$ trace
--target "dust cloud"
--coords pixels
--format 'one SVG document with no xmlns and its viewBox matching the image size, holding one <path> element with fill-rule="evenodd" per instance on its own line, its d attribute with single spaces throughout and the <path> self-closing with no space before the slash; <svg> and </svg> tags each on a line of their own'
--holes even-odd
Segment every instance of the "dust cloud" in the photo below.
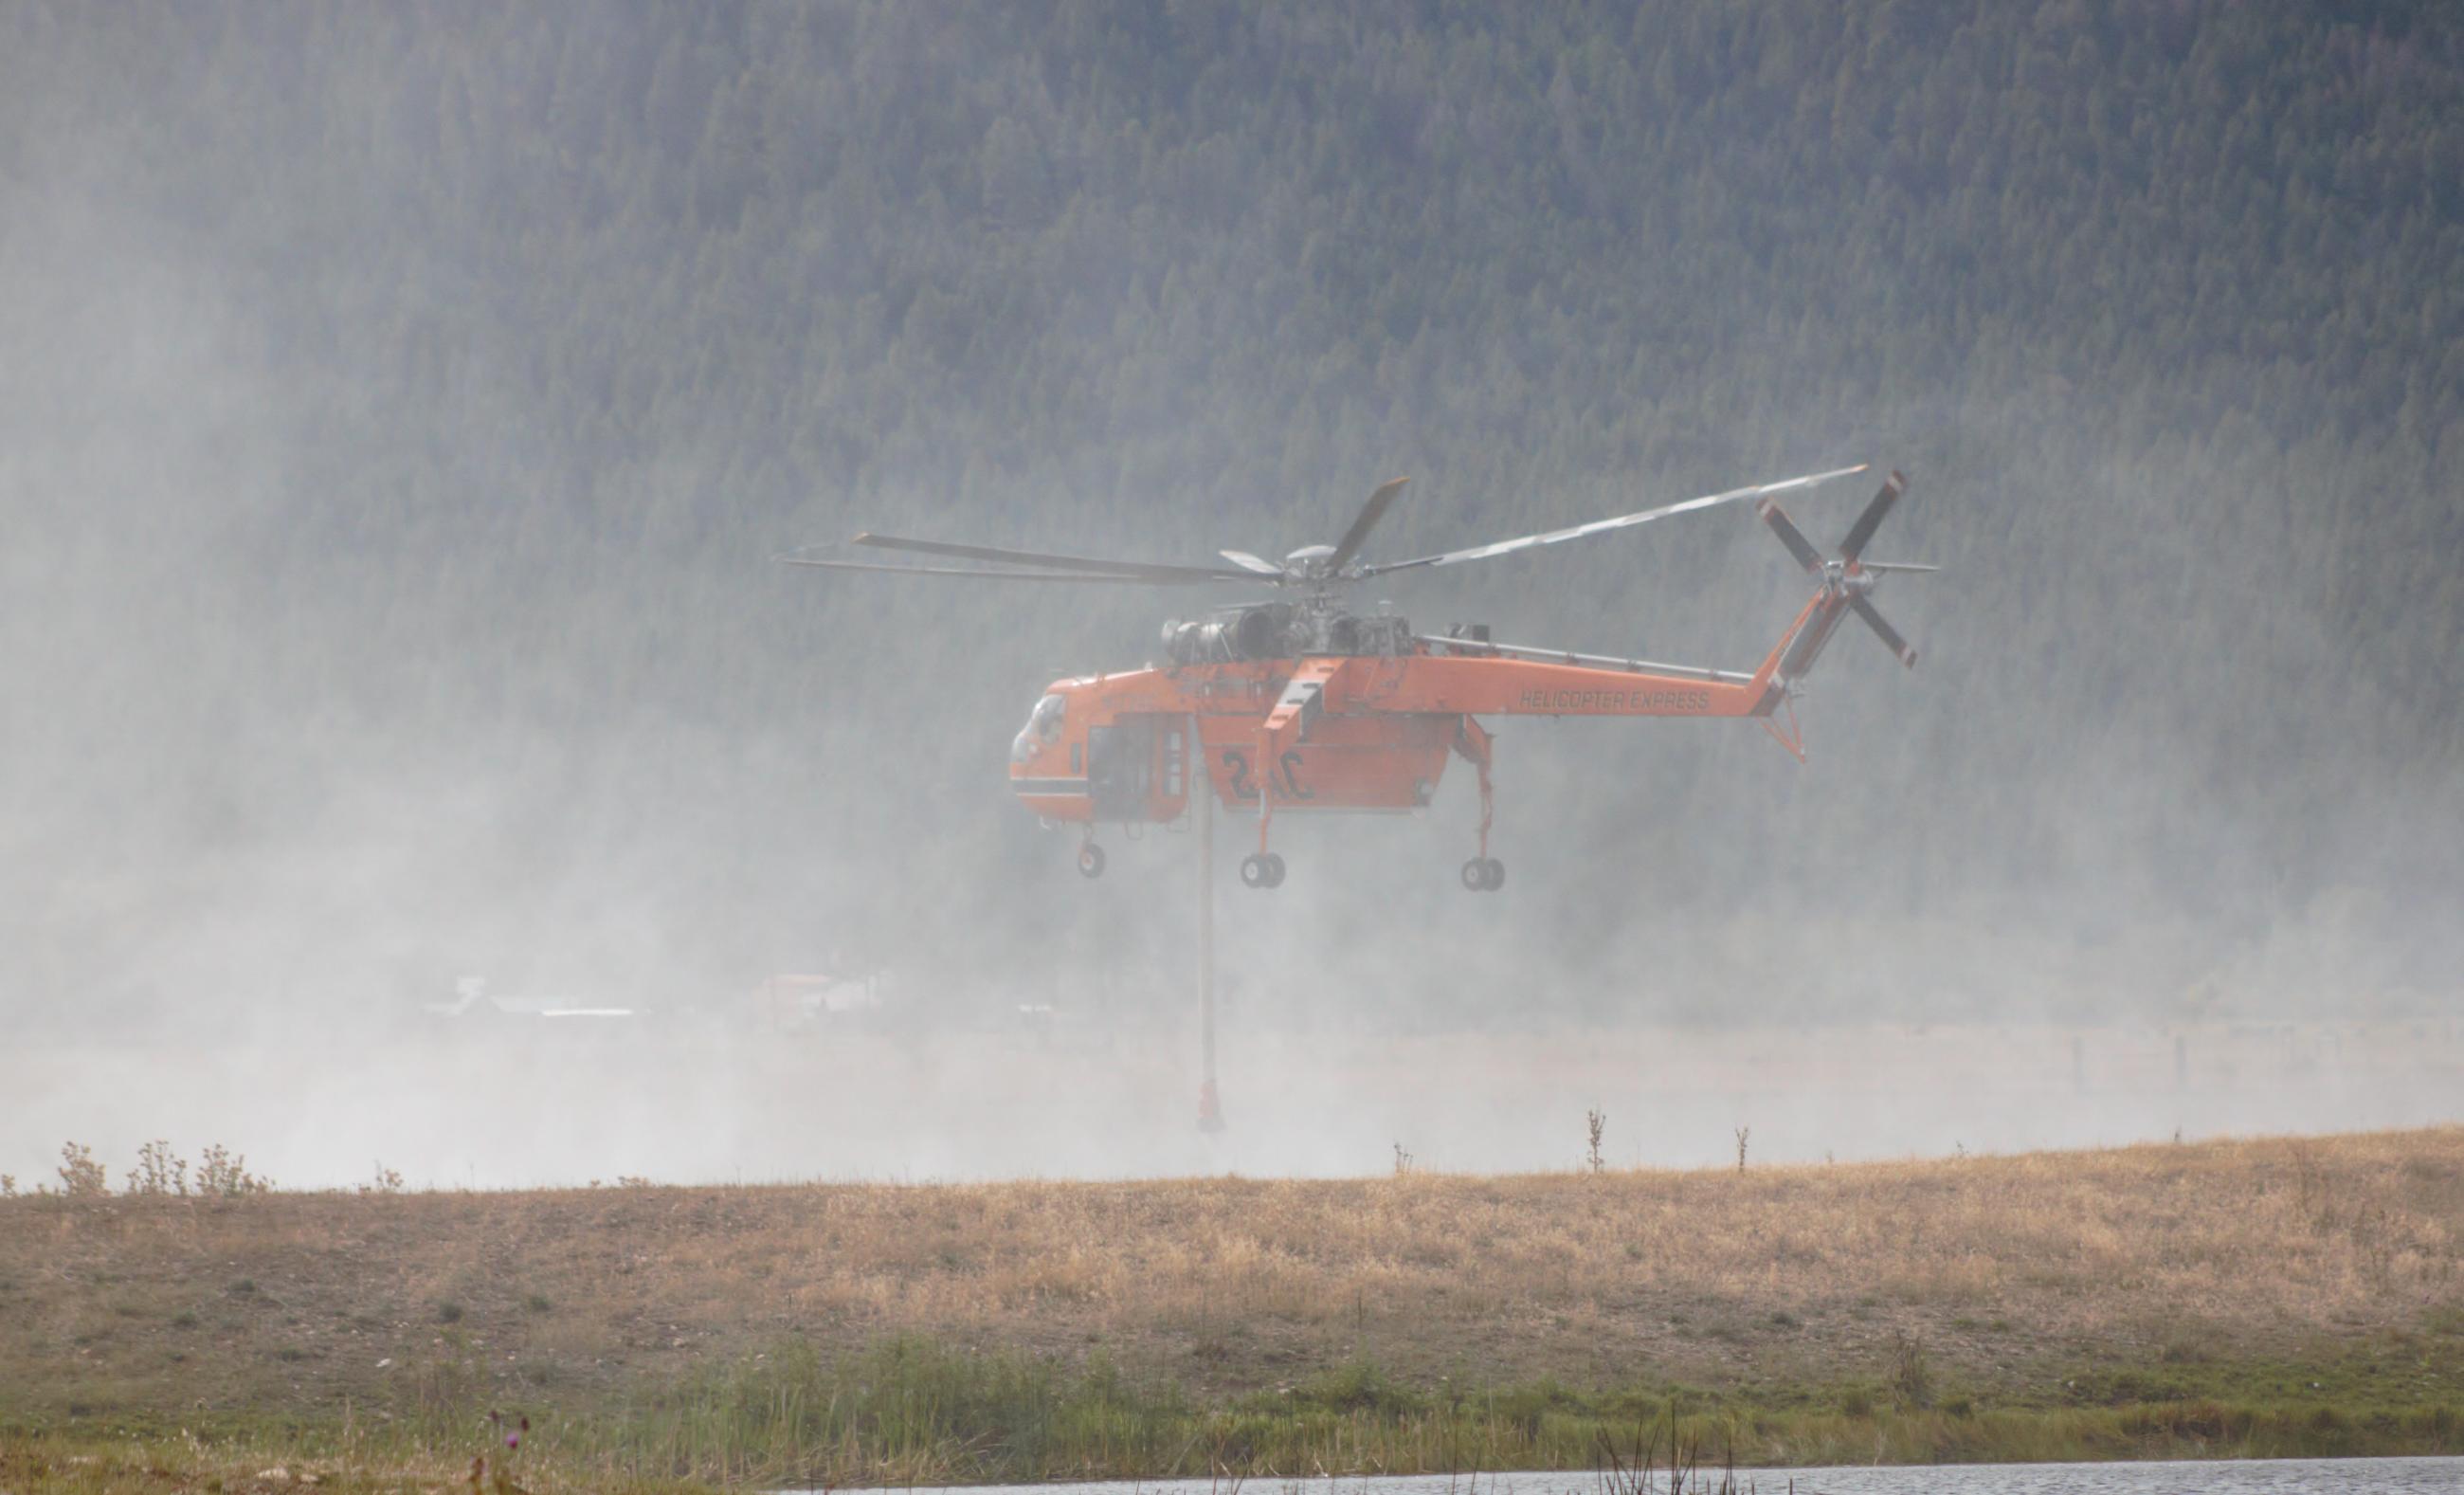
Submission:
<svg viewBox="0 0 2464 1495">
<path fill-rule="evenodd" d="M 2462 1120 L 2458 598 L 2453 382 L 2381 370 L 2385 408 L 2310 417 L 2345 366 L 2101 332 L 2127 386 L 2029 356 L 2021 332 L 2069 325 L 2069 287 L 2005 286 L 1935 306 L 1941 280 L 1736 199 L 1762 259 L 1673 241 L 1647 266 L 1606 253 L 1634 214 L 1590 176 L 1529 223 L 1484 206 L 1519 178 L 1441 155 L 1485 131 L 1290 18 L 1261 32 L 1337 99 L 1380 77 L 1375 126 L 1329 116 L 1325 149 L 1504 237 L 1422 233 L 1374 203 L 1288 199 L 1267 124 L 1199 128 L 1216 97 L 1118 105 L 1160 133 L 1141 157 L 1005 27 L 905 11 L 530 12 L 491 26 L 369 9 L 302 32 L 243 11 L 13 6 L 0 33 L 0 1168 L 30 1188 L 74 1139 L 121 1171 L 146 1139 L 230 1146 L 288 1186 L 347 1186 L 384 1166 L 438 1188 L 666 1180 L 1310 1173 L 1574 1167 L 1595 1105 L 1616 1164 L 1723 1165 L 1746 1127 L 1755 1160 L 1811 1161 Z M 1812 753 L 1802 766 L 1745 723 L 1497 721 L 1500 893 L 1461 892 L 1477 808 L 1459 764 L 1425 814 L 1280 821 L 1291 881 L 1261 895 L 1231 876 L 1248 822 L 1218 820 L 1220 1065 L 1230 1131 L 1199 1134 L 1193 835 L 1104 831 L 1111 871 L 1091 883 L 1010 798 L 1003 749 L 1047 680 L 1146 662 L 1158 626 L 1225 595 L 961 587 L 786 570 L 774 552 L 873 528 L 1174 562 L 1332 541 L 1379 479 L 1414 475 L 1373 551 L 1416 555 L 1857 459 L 1911 475 L 1876 554 L 1946 566 L 1878 598 L 1923 654 L 1913 674 L 1850 628 L 1797 703 Z M 1506 639 L 1750 669 L 1802 599 L 1804 581 L 1748 513 L 1730 510 L 1377 590 L 1425 631 L 1479 619 Z M 841 1011 L 787 1009 L 760 993 L 781 972 L 841 975 Z M 1176 61 L 1128 43 L 1086 65 L 1158 90 Z M 1790 506 L 1829 541 L 1866 496 L 1845 484 Z M 1492 81 L 1507 119 L 1612 111 Z M 1692 168 L 1636 198 L 1708 190 Z"/>
</svg>

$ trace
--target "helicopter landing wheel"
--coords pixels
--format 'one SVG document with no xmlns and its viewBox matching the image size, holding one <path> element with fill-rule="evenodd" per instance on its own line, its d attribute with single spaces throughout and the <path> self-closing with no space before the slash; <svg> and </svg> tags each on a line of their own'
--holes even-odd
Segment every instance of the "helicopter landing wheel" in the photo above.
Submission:
<svg viewBox="0 0 2464 1495">
<path fill-rule="evenodd" d="M 1077 866 L 1082 875 L 1089 880 L 1100 878 L 1104 872 L 1107 859 L 1103 849 L 1092 841 L 1082 843 L 1077 855 Z"/>
<path fill-rule="evenodd" d="M 1505 869 L 1501 860 L 1489 858 L 1475 858 L 1465 861 L 1461 870 L 1462 883 L 1466 890 L 1477 892 L 1494 891 L 1503 885 L 1505 879 Z"/>
<path fill-rule="evenodd" d="M 1241 865 L 1241 878 L 1244 886 L 1259 889 L 1272 889 L 1281 885 L 1285 879 L 1287 869 L 1285 859 L 1277 853 L 1260 853 L 1245 857 Z"/>
</svg>

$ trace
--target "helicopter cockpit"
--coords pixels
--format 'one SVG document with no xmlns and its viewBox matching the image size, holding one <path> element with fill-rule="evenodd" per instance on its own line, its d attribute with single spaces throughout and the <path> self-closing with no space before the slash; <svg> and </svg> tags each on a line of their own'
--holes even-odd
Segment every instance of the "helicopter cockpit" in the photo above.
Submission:
<svg viewBox="0 0 2464 1495">
<path fill-rule="evenodd" d="M 1014 739 L 1011 750 L 1012 762 L 1028 762 L 1044 747 L 1058 739 L 1067 710 L 1066 699 L 1058 694 L 1046 694 L 1040 699 L 1032 709 L 1027 723 Z"/>
</svg>

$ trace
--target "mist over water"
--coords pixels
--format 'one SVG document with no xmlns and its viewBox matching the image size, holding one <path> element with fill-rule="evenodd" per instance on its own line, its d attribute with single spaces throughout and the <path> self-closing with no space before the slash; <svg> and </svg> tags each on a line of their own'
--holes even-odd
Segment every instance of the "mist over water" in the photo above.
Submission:
<svg viewBox="0 0 2464 1495">
<path fill-rule="evenodd" d="M 892 1038 L 599 1036 L 531 1029 L 319 1048 L 280 1041 L 149 1051 L 99 1043 L 48 1045 L 14 1056 L 0 1072 L 14 1100 L 0 1141 L 37 1178 L 60 1132 L 88 1143 L 118 1171 L 172 1116 L 184 1156 L 212 1138 L 241 1139 L 250 1164 L 287 1187 L 353 1187 L 391 1168 L 412 1187 L 492 1188 L 657 1182 L 921 1181 L 1190 1175 L 1355 1176 L 1395 1168 L 1462 1171 L 1568 1171 L 1585 1166 L 1585 1111 L 1601 1109 L 1608 1167 L 1734 1167 L 1742 1127 L 1750 1169 L 2452 1122 L 2464 1069 L 2464 1032 L 2447 1025 L 2089 1030 L 1846 1026 L 1806 1030 L 1561 1030 L 1522 1038 L 1253 1032 L 1236 1016 L 1221 1050 L 1225 1132 L 1197 1130 L 1196 1037 L 1183 1026 L 1116 1035 L 1095 1023 L 1051 1036 L 935 1031 Z"/>
<path fill-rule="evenodd" d="M 2464 254 L 2453 145 L 2421 130 L 2464 76 L 2439 27 L 2330 37 L 2291 17 L 2203 17 L 2212 46 L 2109 38 L 2100 110 L 2008 88 L 2052 42 L 1981 20 L 1946 49 L 1882 45 L 1888 18 L 1413 18 L 1241 12 L 1109 21 L 892 6 L 656 13 L 543 7 L 498 18 L 341 10 L 304 29 L 245 9 L 16 5 L 0 19 L 0 1169 L 31 1181 L 75 1138 L 121 1170 L 146 1138 L 231 1145 L 287 1184 L 348 1184 L 381 1160 L 420 1182 L 1323 1172 L 1573 1166 L 1594 1104 L 1617 1163 L 1721 1164 L 1749 1126 L 1755 1159 L 1807 1161 L 2458 1120 L 2464 554 Z M 1805 765 L 1743 723 L 1497 721 L 1500 894 L 1459 890 L 1478 810 L 1460 763 L 1425 815 L 1279 820 L 1292 880 L 1265 896 L 1231 878 L 1245 823 L 1218 820 L 1224 1138 L 1196 1134 L 1192 839 L 1104 832 L 1112 870 L 1090 884 L 1011 798 L 1002 749 L 1046 681 L 1147 661 L 1159 624 L 1241 596 L 930 585 L 787 571 L 773 552 L 868 528 L 1177 562 L 1331 541 L 1378 480 L 1414 476 L 1373 549 L 1411 556 L 1859 459 L 1912 478 L 1874 553 L 1947 566 L 1878 598 L 1923 656 L 1915 673 L 1846 630 L 1799 701 Z M 1728 510 L 1378 590 L 1423 631 L 1482 619 L 1503 639 L 1750 669 L 1804 597 L 1803 579 L 1747 512 Z M 880 971 L 884 1007 L 849 1031 L 774 1033 L 749 993 L 773 972 Z M 636 1009 L 599 1025 L 424 1012 L 473 975 L 513 1003 Z M 1788 505 L 1826 544 L 1871 490 L 1860 479 Z M 2288 143 L 2262 164 L 2225 149 L 2241 97 Z M 2338 126 L 2292 105 L 2399 77 Z M 1868 136 L 1857 100 L 1951 99 Z"/>
</svg>

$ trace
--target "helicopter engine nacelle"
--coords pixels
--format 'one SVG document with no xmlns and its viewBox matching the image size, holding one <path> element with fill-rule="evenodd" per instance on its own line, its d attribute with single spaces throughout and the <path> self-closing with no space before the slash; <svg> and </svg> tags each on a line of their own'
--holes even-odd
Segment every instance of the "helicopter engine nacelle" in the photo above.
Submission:
<svg viewBox="0 0 2464 1495">
<path fill-rule="evenodd" d="M 1162 629 L 1162 640 L 1168 658 L 1179 665 L 1274 658 L 1282 653 L 1283 619 L 1273 606 L 1243 610 L 1234 615 L 1210 621 L 1168 621 Z"/>
</svg>

